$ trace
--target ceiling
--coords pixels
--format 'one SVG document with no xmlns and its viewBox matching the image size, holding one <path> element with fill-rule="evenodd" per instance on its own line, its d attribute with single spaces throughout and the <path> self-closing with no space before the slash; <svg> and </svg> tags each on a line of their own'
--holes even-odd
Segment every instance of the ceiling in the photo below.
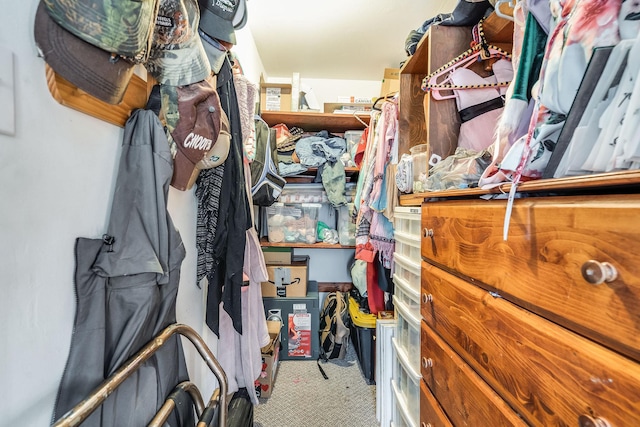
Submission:
<svg viewBox="0 0 640 427">
<path fill-rule="evenodd" d="M 271 77 L 286 77 L 297 71 L 303 78 L 330 79 L 381 80 L 384 68 L 398 68 L 407 57 L 404 47 L 405 41 L 411 30 L 419 28 L 423 22 L 439 13 L 452 12 L 458 0 L 326 0 L 322 1 L 298 0 L 247 0 L 248 21 L 247 25 L 253 36 L 267 75 Z"/>
</svg>

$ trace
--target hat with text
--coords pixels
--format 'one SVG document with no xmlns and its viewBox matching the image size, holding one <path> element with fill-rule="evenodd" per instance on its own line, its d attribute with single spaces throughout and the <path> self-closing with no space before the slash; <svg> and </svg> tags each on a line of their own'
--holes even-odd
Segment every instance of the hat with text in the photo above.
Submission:
<svg viewBox="0 0 640 427">
<path fill-rule="evenodd" d="M 198 25 L 200 18 L 200 11 L 196 0 L 160 0 L 160 4 L 155 27 L 151 52 L 148 60 L 145 64 L 146 69 L 159 83 L 175 86 L 187 85 L 203 80 L 209 76 L 211 72 L 209 61 L 198 33 Z"/>
<path fill-rule="evenodd" d="M 236 45 L 236 40 L 234 28 L 234 19 L 240 8 L 240 4 L 242 0 L 200 0 L 200 6 L 201 16 L 200 29 L 212 38 L 218 39 Z"/>
<path fill-rule="evenodd" d="M 230 141 L 229 124 L 225 114 L 221 106 L 219 97 L 215 87 L 215 77 L 211 76 L 205 80 L 184 86 L 178 86 L 160 85 L 162 107 L 159 115 L 165 122 L 174 159 L 174 170 L 171 185 L 180 190 L 187 190 L 192 186 L 200 170 L 217 166 L 225 160 L 228 154 Z"/>
<path fill-rule="evenodd" d="M 62 77 L 83 91 L 104 102 L 111 104 L 119 104 L 122 100 L 133 73 L 134 64 L 119 55 L 105 51 L 77 37 L 57 24 L 49 15 L 43 2 L 40 2 L 37 9 L 34 26 L 34 37 L 41 54 L 49 66 Z"/>
<path fill-rule="evenodd" d="M 115 53 L 132 59 L 136 62 L 144 62 L 148 56 L 159 0 L 122 0 L 118 1 L 106 0 L 43 0 L 50 15 L 57 23 L 70 32 L 91 44 L 109 52 Z"/>
</svg>

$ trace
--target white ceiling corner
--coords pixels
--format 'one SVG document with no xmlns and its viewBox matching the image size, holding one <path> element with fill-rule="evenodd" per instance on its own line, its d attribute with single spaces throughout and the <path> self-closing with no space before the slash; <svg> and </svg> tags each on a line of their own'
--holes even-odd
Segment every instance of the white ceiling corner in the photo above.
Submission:
<svg viewBox="0 0 640 427">
<path fill-rule="evenodd" d="M 451 12 L 458 0 L 330 0 L 320 1 L 298 0 L 247 0 L 248 20 L 247 25 L 251 31 L 268 77 L 286 77 L 297 71 L 304 78 L 358 80 L 381 80 L 385 68 L 398 68 L 407 57 L 404 47 L 409 32 L 421 26 L 423 22 L 439 13 Z"/>
</svg>

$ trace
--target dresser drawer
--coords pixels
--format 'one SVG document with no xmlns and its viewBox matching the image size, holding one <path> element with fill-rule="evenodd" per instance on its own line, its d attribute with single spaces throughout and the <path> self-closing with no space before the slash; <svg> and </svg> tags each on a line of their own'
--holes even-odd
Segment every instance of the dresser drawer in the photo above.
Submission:
<svg viewBox="0 0 640 427">
<path fill-rule="evenodd" d="M 424 203 L 422 213 L 423 239 L 421 247 L 421 255 L 431 263 L 442 266 L 455 274 L 466 276 L 514 302 L 631 357 L 640 360 L 640 232 L 640 196 L 636 195 L 619 196 L 555 197 L 518 199 L 514 204 L 507 241 L 503 241 L 503 227 L 507 201 L 445 201 Z M 609 263 L 617 270 L 617 278 L 611 282 L 594 285 L 584 279 L 581 271 L 590 260 Z M 590 265 L 589 272 L 598 271 Z"/>
<path fill-rule="evenodd" d="M 497 395 L 446 343 L 423 322 L 421 330 L 422 342 L 422 359 L 430 361 L 422 366 L 422 375 L 424 381 L 433 395 L 438 401 L 452 423 L 457 426 L 489 426 L 493 427 L 508 426 L 527 426 L 501 397 Z"/>
<path fill-rule="evenodd" d="M 420 381 L 420 388 L 421 393 L 420 404 L 420 427 L 454 427 L 451 423 L 435 398 L 426 385 L 425 381 Z"/>
<path fill-rule="evenodd" d="M 640 426 L 640 364 L 604 347 L 442 270 L 423 262 L 423 292 L 430 296 L 422 309 L 424 322 L 432 328 L 499 394 L 532 426 L 577 426 L 580 415 L 593 415 L 607 420 L 612 427 Z"/>
</svg>

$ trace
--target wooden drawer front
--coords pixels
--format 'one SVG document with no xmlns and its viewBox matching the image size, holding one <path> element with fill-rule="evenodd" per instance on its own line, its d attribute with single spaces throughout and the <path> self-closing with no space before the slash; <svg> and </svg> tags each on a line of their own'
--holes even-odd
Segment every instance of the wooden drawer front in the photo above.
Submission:
<svg viewBox="0 0 640 427">
<path fill-rule="evenodd" d="M 423 380 L 452 423 L 457 426 L 527 426 L 501 397 L 494 392 L 446 343 L 423 322 L 421 330 L 422 346 L 422 357 L 429 361 L 430 366 L 423 365 L 422 370 Z"/>
<path fill-rule="evenodd" d="M 424 258 L 451 271 L 480 281 L 479 285 L 495 290 L 502 296 L 588 337 L 640 361 L 640 220 L 640 196 L 636 195 L 613 196 L 528 198 L 515 200 L 507 241 L 503 241 L 503 226 L 505 217 L 506 201 L 444 201 L 423 204 L 422 229 L 432 230 L 433 237 L 423 237 L 421 253 Z M 618 270 L 618 278 L 610 283 L 592 285 L 582 277 L 581 268 L 588 260 L 610 263 Z"/>
<path fill-rule="evenodd" d="M 420 404 L 420 427 L 454 427 L 451 423 L 435 398 L 426 385 L 425 381 L 421 381 L 420 384 L 421 395 Z"/>
<path fill-rule="evenodd" d="M 431 296 L 430 302 L 424 303 L 422 311 L 424 321 L 440 335 L 458 354 L 532 425 L 543 426 L 577 426 L 579 415 L 590 414 L 607 419 L 612 427 L 640 426 L 640 364 L 601 346 L 566 329 L 429 264 L 423 263 L 423 292 Z"/>
</svg>

